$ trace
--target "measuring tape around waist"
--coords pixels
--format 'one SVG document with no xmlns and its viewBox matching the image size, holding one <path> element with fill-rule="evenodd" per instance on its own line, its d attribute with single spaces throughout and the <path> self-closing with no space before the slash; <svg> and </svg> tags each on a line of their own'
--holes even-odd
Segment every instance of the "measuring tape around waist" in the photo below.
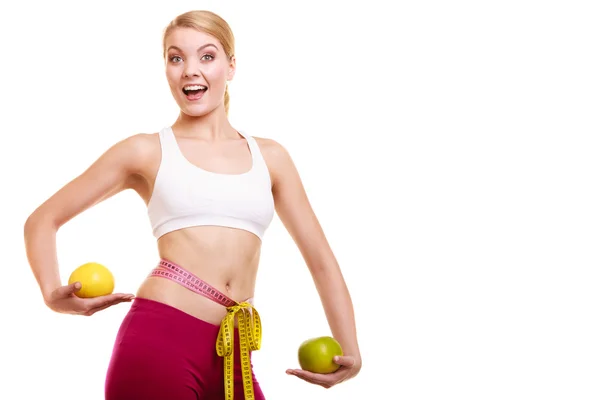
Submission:
<svg viewBox="0 0 600 400">
<path fill-rule="evenodd" d="M 250 352 L 260 349 L 261 344 L 262 328 L 259 314 L 251 303 L 245 302 L 239 303 L 231 299 L 210 285 L 178 265 L 161 258 L 157 267 L 151 271 L 150 276 L 166 278 L 176 282 L 191 290 L 212 300 L 226 307 L 227 315 L 222 319 L 216 345 L 217 354 L 224 359 L 224 380 L 226 400 L 234 400 L 234 323 L 237 316 L 240 350 L 240 356 L 245 400 L 254 400 L 254 395 L 250 357 Z"/>
</svg>

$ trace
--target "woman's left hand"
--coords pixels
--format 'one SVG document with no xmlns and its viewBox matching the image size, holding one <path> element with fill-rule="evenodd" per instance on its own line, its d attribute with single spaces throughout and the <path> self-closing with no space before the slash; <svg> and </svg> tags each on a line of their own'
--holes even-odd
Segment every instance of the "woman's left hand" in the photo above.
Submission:
<svg viewBox="0 0 600 400">
<path fill-rule="evenodd" d="M 352 378 L 357 375 L 361 367 L 360 363 L 356 361 L 354 357 L 349 355 L 347 356 L 338 356 L 334 357 L 334 362 L 341 366 L 338 370 L 332 373 L 326 374 L 322 374 L 314 373 L 300 369 L 288 369 L 285 373 L 296 376 L 301 379 L 313 384 L 319 385 L 325 388 L 329 388 Z"/>
</svg>

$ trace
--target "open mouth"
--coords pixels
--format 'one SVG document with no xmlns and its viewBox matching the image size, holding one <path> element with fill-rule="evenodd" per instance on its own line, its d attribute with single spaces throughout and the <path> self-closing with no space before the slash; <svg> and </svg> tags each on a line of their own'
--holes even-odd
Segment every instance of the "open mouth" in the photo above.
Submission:
<svg viewBox="0 0 600 400">
<path fill-rule="evenodd" d="M 188 100 L 195 100 L 200 99 L 207 90 L 207 87 L 202 85 L 187 85 L 189 86 L 185 86 L 182 90 L 184 94 Z"/>
</svg>

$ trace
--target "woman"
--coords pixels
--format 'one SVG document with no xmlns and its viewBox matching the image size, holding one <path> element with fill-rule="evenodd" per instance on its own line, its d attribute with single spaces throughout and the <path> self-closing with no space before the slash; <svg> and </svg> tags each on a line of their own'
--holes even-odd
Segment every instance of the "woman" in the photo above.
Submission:
<svg viewBox="0 0 600 400">
<path fill-rule="evenodd" d="M 239 132 L 228 122 L 228 83 L 235 75 L 234 37 L 227 23 L 213 12 L 193 11 L 178 16 L 165 29 L 163 41 L 166 76 L 173 96 L 180 108 L 180 114 L 173 125 L 151 134 L 135 134 L 113 145 L 84 172 L 57 192 L 34 211 L 24 225 L 28 259 L 48 307 L 56 312 L 89 315 L 124 301 L 133 303 L 118 332 L 106 379 L 106 399 L 181 399 L 264 398 L 252 370 L 249 354 L 260 347 L 260 319 L 252 303 L 263 235 L 276 212 L 299 248 L 313 277 L 333 335 L 343 347 L 344 355 L 335 360 L 341 367 L 332 374 L 316 374 L 300 370 L 287 370 L 290 374 L 315 384 L 330 387 L 355 376 L 361 368 L 361 358 L 357 341 L 352 302 L 339 267 L 309 202 L 294 164 L 286 150 L 276 141 Z M 58 229 L 81 212 L 126 189 L 134 189 L 146 203 L 160 257 L 159 262 L 139 288 L 136 295 L 115 294 L 89 299 L 77 298 L 80 283 L 62 286 L 59 275 L 55 238 Z"/>
</svg>

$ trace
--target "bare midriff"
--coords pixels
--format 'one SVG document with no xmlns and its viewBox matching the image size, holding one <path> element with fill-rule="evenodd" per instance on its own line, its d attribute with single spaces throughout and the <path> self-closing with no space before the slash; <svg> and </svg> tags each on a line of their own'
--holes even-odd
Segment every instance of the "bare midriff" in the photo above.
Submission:
<svg viewBox="0 0 600 400">
<path fill-rule="evenodd" d="M 160 237 L 157 242 L 160 258 L 167 260 L 180 266 L 233 300 L 239 302 L 245 301 L 251 303 L 253 297 L 262 241 L 259 237 L 250 232 L 241 229 L 213 226 L 199 226 L 174 231 Z M 148 276 L 139 288 L 136 296 L 164 303 L 214 325 L 219 325 L 228 311 L 224 306 L 191 290 L 176 282 L 159 277 Z M 152 265 L 147 272 L 149 272 L 157 265 Z"/>
</svg>

